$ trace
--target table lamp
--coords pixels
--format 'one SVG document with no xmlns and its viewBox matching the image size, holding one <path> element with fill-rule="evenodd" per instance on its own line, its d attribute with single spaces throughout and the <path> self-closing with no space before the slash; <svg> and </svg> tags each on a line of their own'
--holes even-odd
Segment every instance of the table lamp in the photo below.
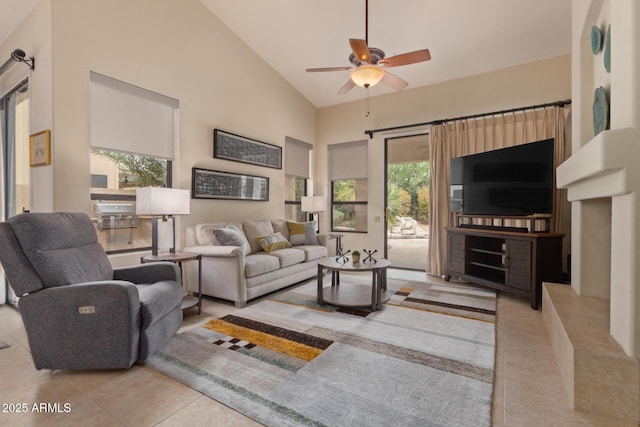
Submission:
<svg viewBox="0 0 640 427">
<path fill-rule="evenodd" d="M 317 218 L 318 212 L 326 212 L 326 205 L 327 201 L 325 196 L 301 196 L 301 211 L 304 212 L 309 213 L 309 218 L 311 221 L 316 220 L 317 227 L 316 231 L 319 231 L 319 218 Z"/>
<path fill-rule="evenodd" d="M 148 215 L 152 217 L 152 255 L 158 256 L 158 217 L 162 217 L 162 221 L 167 221 L 168 217 L 190 213 L 190 194 L 189 190 L 182 189 L 151 187 L 136 188 L 136 215 Z M 169 253 L 175 253 L 175 221 L 172 217 L 173 234 L 172 245 Z"/>
</svg>

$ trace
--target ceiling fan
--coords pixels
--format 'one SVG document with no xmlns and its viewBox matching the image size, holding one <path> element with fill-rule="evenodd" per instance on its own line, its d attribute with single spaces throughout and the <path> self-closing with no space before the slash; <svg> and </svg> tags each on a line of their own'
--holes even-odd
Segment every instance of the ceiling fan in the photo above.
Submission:
<svg viewBox="0 0 640 427">
<path fill-rule="evenodd" d="M 368 0 L 365 0 L 365 39 L 348 39 L 352 50 L 348 59 L 353 66 L 317 68 L 307 68 L 306 72 L 319 72 L 351 70 L 350 79 L 337 93 L 341 95 L 346 94 L 357 85 L 368 89 L 381 81 L 390 87 L 397 91 L 404 89 L 409 84 L 395 75 L 388 72 L 386 68 L 401 66 L 431 60 L 429 49 L 418 50 L 401 54 L 386 58 L 383 50 L 368 46 Z"/>
</svg>

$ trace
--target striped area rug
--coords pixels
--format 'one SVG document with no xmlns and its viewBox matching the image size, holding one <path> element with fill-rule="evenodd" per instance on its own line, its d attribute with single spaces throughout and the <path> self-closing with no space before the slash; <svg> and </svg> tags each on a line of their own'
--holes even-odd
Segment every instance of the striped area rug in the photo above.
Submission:
<svg viewBox="0 0 640 427">
<path fill-rule="evenodd" d="M 201 327 L 176 335 L 166 348 L 152 356 L 146 363 L 153 368 L 266 425 L 273 426 L 325 425 L 330 426 L 490 426 L 495 344 L 495 291 L 457 284 L 420 282 L 389 279 L 388 286 L 393 295 L 380 311 L 356 310 L 316 304 L 316 283 L 312 281 L 218 319 L 213 319 Z M 349 275 L 350 283 L 369 286 L 370 277 Z"/>
</svg>

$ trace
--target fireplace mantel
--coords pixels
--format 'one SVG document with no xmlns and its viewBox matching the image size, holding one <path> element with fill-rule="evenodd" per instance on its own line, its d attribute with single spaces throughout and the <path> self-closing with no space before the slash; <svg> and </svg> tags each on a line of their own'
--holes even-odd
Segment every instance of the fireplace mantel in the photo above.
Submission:
<svg viewBox="0 0 640 427">
<path fill-rule="evenodd" d="M 640 134 L 635 128 L 628 128 L 603 131 L 585 145 L 557 168 L 557 184 L 559 188 L 565 188 L 569 191 L 567 196 L 569 201 L 585 200 L 606 197 L 612 197 L 633 192 L 635 183 L 632 176 L 640 169 Z"/>
</svg>

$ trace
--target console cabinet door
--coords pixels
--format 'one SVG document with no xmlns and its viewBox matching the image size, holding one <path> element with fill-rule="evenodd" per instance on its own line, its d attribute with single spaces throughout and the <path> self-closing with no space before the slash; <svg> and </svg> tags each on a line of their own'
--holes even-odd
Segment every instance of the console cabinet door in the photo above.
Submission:
<svg viewBox="0 0 640 427">
<path fill-rule="evenodd" d="M 512 287 L 528 291 L 533 290 L 532 277 L 532 242 L 529 240 L 507 240 L 507 256 L 508 262 L 506 270 L 506 285 Z"/>
<path fill-rule="evenodd" d="M 454 273 L 465 274 L 465 236 L 460 234 L 448 233 L 448 240 L 449 238 L 448 246 L 449 250 L 448 253 L 448 257 L 449 271 Z"/>
</svg>

